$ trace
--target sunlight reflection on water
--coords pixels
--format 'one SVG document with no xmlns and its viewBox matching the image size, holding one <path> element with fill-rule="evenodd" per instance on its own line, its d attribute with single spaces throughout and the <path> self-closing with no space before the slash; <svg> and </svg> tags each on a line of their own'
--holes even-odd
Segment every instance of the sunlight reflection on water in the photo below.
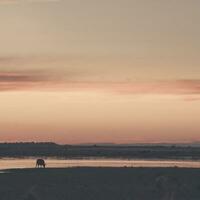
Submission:
<svg viewBox="0 0 200 200">
<path fill-rule="evenodd" d="M 57 168 L 78 167 L 177 167 L 196 168 L 200 168 L 200 161 L 180 160 L 134 160 L 112 159 L 71 159 L 67 160 L 61 159 L 55 159 L 49 158 L 45 160 L 48 168 Z M 36 159 L 31 158 L 29 159 L 14 159 L 2 158 L 4 159 L 0 159 L 0 168 L 1 170 L 6 169 L 13 169 L 30 168 L 34 168 L 36 163 Z"/>
</svg>

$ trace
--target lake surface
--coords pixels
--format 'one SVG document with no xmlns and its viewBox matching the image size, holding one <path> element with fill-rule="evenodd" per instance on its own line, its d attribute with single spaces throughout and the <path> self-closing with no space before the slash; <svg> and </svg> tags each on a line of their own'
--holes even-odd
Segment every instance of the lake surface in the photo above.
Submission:
<svg viewBox="0 0 200 200">
<path fill-rule="evenodd" d="M 170 160 L 134 160 L 112 159 L 71 159 L 67 160 L 61 159 L 54 159 L 50 158 L 45 160 L 48 168 L 58 168 L 79 167 L 173 167 L 178 166 L 176 167 L 196 168 L 200 168 L 200 161 Z M 7 169 L 13 169 L 30 168 L 34 168 L 36 163 L 36 159 L 31 158 L 29 159 L 14 159 L 2 158 L 4 159 L 0 159 L 0 170 Z"/>
</svg>

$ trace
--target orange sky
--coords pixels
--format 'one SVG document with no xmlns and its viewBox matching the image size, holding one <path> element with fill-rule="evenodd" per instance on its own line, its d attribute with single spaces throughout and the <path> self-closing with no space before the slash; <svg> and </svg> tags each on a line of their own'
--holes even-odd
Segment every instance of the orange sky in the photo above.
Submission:
<svg viewBox="0 0 200 200">
<path fill-rule="evenodd" d="M 0 41 L 1 46 L 0 53 L 0 141 L 50 141 L 62 143 L 79 143 L 102 142 L 128 143 L 141 142 L 185 142 L 200 141 L 200 128 L 199 124 L 200 114 L 200 63 L 199 56 L 200 48 L 199 37 L 200 29 L 199 25 L 200 15 L 199 10 L 200 2 L 193 0 L 162 1 L 146 0 L 109 0 L 95 1 L 85 0 L 84 2 L 76 0 L 31 0 L 2 0 L 0 4 L 0 22 L 1 26 Z"/>
</svg>

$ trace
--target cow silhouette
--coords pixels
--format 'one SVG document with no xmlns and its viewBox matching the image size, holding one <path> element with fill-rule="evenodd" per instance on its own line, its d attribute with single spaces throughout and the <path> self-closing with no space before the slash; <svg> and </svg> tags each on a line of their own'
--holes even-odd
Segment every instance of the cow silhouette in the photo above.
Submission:
<svg viewBox="0 0 200 200">
<path fill-rule="evenodd" d="M 46 166 L 46 164 L 44 160 L 42 159 L 37 159 L 36 164 L 36 168 L 40 168 L 41 167 L 45 168 Z"/>
</svg>

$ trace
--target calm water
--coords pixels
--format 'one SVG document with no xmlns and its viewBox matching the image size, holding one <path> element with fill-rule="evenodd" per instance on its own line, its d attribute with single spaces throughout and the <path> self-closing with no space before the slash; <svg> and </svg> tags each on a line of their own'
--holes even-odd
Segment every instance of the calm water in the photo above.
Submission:
<svg viewBox="0 0 200 200">
<path fill-rule="evenodd" d="M 111 159 L 79 159 L 81 160 L 73 159 L 69 160 L 53 159 L 49 159 L 45 159 L 48 168 L 55 168 L 76 167 L 126 167 L 175 167 L 175 166 L 179 167 L 196 168 L 200 168 L 200 161 L 185 161 L 181 160 L 177 161 L 171 160 L 133 160 Z M 3 158 L 5 159 L 0 159 L 0 168 L 1 170 L 5 169 L 26 168 L 33 168 L 35 167 L 36 159 L 11 159 Z"/>
</svg>

